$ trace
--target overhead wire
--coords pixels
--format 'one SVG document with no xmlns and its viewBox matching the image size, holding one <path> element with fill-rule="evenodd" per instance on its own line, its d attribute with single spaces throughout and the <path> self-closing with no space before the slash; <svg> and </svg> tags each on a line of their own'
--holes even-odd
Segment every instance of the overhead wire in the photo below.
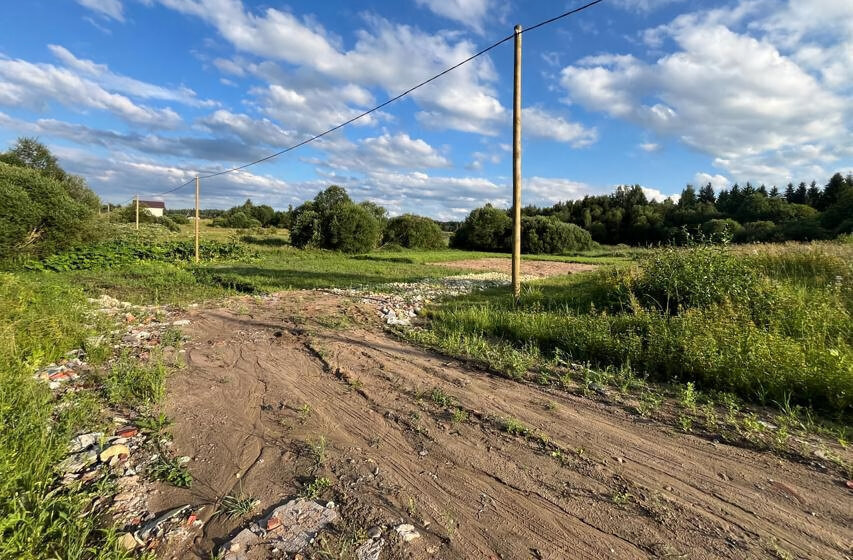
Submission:
<svg viewBox="0 0 853 560">
<path fill-rule="evenodd" d="M 238 166 L 205 175 L 198 176 L 199 179 L 206 179 L 235 172 L 275 158 L 315 141 L 329 134 L 347 126 L 393 103 L 454 70 L 489 52 L 504 43 L 514 38 L 517 33 L 513 32 L 457 63 L 449 67 L 393 97 L 347 120 L 311 137 L 261 158 Z M 579 13 L 600 3 L 605 0 L 593 0 L 583 5 L 538 23 L 526 28 L 522 28 L 519 33 L 523 34 L 537 29 L 569 16 Z M 159 194 L 150 196 L 165 196 L 183 188 L 194 181 L 196 177 L 174 188 Z"/>
</svg>

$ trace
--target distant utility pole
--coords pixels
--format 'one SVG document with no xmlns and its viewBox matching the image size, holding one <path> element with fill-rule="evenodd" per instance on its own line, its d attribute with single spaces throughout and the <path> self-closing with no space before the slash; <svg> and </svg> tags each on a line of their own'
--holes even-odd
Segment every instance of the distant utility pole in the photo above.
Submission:
<svg viewBox="0 0 853 560">
<path fill-rule="evenodd" d="M 199 242 L 200 214 L 199 210 L 200 198 L 200 180 L 197 175 L 195 178 L 195 222 L 194 226 L 195 234 L 195 262 L 199 263 Z"/>
<path fill-rule="evenodd" d="M 135 209 L 136 221 L 136 225 L 135 229 L 138 230 L 139 228 L 139 196 L 138 193 L 135 197 Z"/>
<path fill-rule="evenodd" d="M 514 40 L 515 51 L 514 70 L 513 124 L 513 236 L 512 259 L 512 283 L 513 293 L 516 304 L 519 302 L 521 293 L 520 273 L 521 259 L 521 159 L 522 152 L 521 137 L 521 121 L 522 117 L 521 102 L 521 66 L 522 44 L 522 26 L 516 24 Z"/>
</svg>

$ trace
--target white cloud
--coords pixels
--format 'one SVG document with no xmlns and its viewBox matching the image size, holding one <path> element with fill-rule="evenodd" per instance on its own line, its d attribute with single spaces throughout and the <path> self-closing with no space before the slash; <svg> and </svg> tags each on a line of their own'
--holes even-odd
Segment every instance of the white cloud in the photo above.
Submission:
<svg viewBox="0 0 853 560">
<path fill-rule="evenodd" d="M 667 195 L 658 189 L 651 188 L 647 187 L 640 187 L 648 200 L 652 200 L 662 202 L 668 199 L 676 202 L 680 199 L 680 194 L 676 195 Z"/>
<path fill-rule="evenodd" d="M 77 0 L 78 4 L 97 13 L 102 16 L 124 22 L 123 8 L 121 0 Z"/>
<path fill-rule="evenodd" d="M 419 170 L 434 168 L 446 168 L 451 166 L 451 162 L 435 148 L 422 139 L 412 138 L 406 133 L 390 134 L 386 133 L 376 137 L 371 137 L 352 142 L 342 137 L 328 139 L 328 136 L 316 145 L 328 154 L 328 159 L 316 158 L 310 161 L 316 165 L 333 169 L 336 173 L 345 172 L 360 174 L 368 174 L 400 169 Z"/>
<path fill-rule="evenodd" d="M 177 126 L 181 121 L 181 117 L 170 108 L 154 108 L 136 104 L 129 97 L 108 91 L 92 80 L 83 78 L 67 69 L 48 64 L 35 64 L 19 59 L 10 59 L 0 55 L 0 100 L 0 105 L 32 108 L 38 110 L 45 108 L 50 99 L 75 110 L 90 108 L 107 111 L 126 121 L 143 126 L 168 128 Z"/>
<path fill-rule="evenodd" d="M 485 17 L 496 8 L 491 0 L 415 0 L 419 6 L 426 7 L 435 14 L 458 22 L 473 29 L 479 33 L 483 33 L 483 25 Z"/>
<path fill-rule="evenodd" d="M 673 135 L 689 146 L 713 156 L 715 166 L 723 168 L 737 179 L 780 181 L 793 174 L 807 171 L 793 162 L 776 161 L 779 153 L 797 153 L 809 145 L 817 161 L 833 161 L 853 138 L 850 98 L 782 53 L 767 37 L 755 37 L 733 31 L 722 22 L 733 25 L 755 8 L 755 3 L 745 2 L 729 13 L 719 10 L 679 16 L 670 24 L 654 29 L 659 37 L 673 39 L 678 49 L 649 63 L 631 55 L 604 54 L 583 59 L 563 69 L 561 82 L 571 101 L 639 124 L 661 135 Z M 741 173 L 762 174 L 744 177 Z"/>
<path fill-rule="evenodd" d="M 368 28 L 356 31 L 356 43 L 351 50 L 342 49 L 341 40 L 311 20 L 298 18 L 292 14 L 271 8 L 257 14 L 246 10 L 240 0 L 159 0 L 163 5 L 206 21 L 241 52 L 295 65 L 303 72 L 308 71 L 324 76 L 327 84 L 330 78 L 363 87 L 381 87 L 390 96 L 396 95 L 429 77 L 471 56 L 476 50 L 476 45 L 450 32 L 427 33 L 408 25 L 395 25 L 380 17 L 364 16 Z M 506 120 L 507 111 L 498 100 L 492 84 L 496 82 L 497 74 L 488 56 L 482 56 L 416 91 L 410 96 L 420 105 L 419 120 L 432 128 L 494 134 L 498 126 Z M 246 70 L 237 63 L 232 64 L 221 60 L 213 62 L 224 71 L 237 75 Z"/>
<path fill-rule="evenodd" d="M 531 204 L 550 206 L 560 201 L 580 199 L 587 195 L 602 194 L 602 190 L 585 183 L 561 178 L 548 178 L 535 176 L 523 180 L 522 191 L 525 205 Z"/>
<path fill-rule="evenodd" d="M 569 144 L 573 147 L 578 148 L 590 145 L 596 142 L 598 138 L 598 134 L 595 128 L 588 128 L 581 124 L 568 121 L 561 116 L 553 114 L 544 109 L 537 107 L 527 107 L 522 110 L 522 132 L 532 137 L 552 140 Z"/>
<path fill-rule="evenodd" d="M 68 69 L 76 71 L 92 79 L 107 90 L 123 93 L 137 98 L 173 101 L 192 106 L 212 106 L 217 104 L 212 101 L 199 99 L 194 91 L 185 87 L 176 88 L 172 89 L 141 81 L 110 71 L 107 65 L 95 63 L 91 60 L 78 58 L 66 48 L 59 45 L 49 44 L 48 48 Z"/>
<path fill-rule="evenodd" d="M 656 152 L 661 150 L 662 146 L 660 144 L 652 142 L 639 143 L 638 147 L 645 152 L 650 153 Z"/>
<path fill-rule="evenodd" d="M 728 188 L 731 183 L 728 178 L 720 174 L 711 174 L 703 172 L 699 172 L 694 176 L 694 180 L 693 184 L 698 188 L 706 185 L 710 183 L 715 190 L 716 191 L 726 188 Z"/>
</svg>

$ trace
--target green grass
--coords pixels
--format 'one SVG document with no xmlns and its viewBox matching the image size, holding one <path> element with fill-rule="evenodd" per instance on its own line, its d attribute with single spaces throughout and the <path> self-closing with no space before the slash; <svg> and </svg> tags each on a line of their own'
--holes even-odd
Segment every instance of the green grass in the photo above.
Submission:
<svg viewBox="0 0 853 560">
<path fill-rule="evenodd" d="M 86 337 L 94 333 L 99 321 L 85 316 L 86 307 L 84 294 L 80 289 L 52 275 L 37 276 L 0 273 L 0 381 L 0 527 L 0 559 L 92 558 L 97 559 L 117 559 L 129 556 L 118 548 L 114 531 L 102 529 L 97 517 L 85 514 L 94 498 L 106 491 L 97 485 L 58 491 L 58 474 L 54 467 L 64 456 L 70 438 L 81 430 L 96 427 L 100 405 L 90 396 L 70 394 L 62 399 L 61 413 L 53 414 L 55 400 L 46 386 L 33 380 L 31 376 L 36 368 L 59 358 L 70 348 L 81 347 Z"/>
<path fill-rule="evenodd" d="M 853 250 L 849 245 L 826 244 L 810 248 L 769 249 L 770 255 L 716 247 L 657 250 L 642 260 L 642 267 L 623 267 L 535 282 L 524 291 L 520 306 L 516 309 L 507 288 L 492 289 L 453 300 L 430 309 L 430 329 L 412 334 L 414 338 L 448 352 L 472 358 L 511 377 L 518 377 L 534 366 L 558 354 L 573 362 L 633 369 L 639 376 L 669 382 L 694 382 L 696 387 L 732 392 L 749 401 L 767 403 L 793 398 L 796 403 L 812 406 L 834 415 L 849 415 L 853 406 L 853 347 L 850 261 L 853 262 Z M 824 281 L 813 279 L 822 273 Z"/>
<path fill-rule="evenodd" d="M 165 395 L 165 383 L 167 367 L 160 357 L 154 355 L 148 363 L 142 363 L 132 356 L 124 353 L 113 365 L 104 382 L 105 392 L 109 403 L 134 407 L 143 407 L 159 403 Z"/>
</svg>

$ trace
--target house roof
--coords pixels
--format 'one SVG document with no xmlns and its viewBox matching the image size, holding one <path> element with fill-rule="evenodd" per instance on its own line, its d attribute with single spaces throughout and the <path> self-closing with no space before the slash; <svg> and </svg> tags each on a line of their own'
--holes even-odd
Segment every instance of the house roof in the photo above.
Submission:
<svg viewBox="0 0 853 560">
<path fill-rule="evenodd" d="M 139 200 L 139 206 L 146 208 L 154 208 L 165 209 L 165 203 L 162 201 L 151 201 Z"/>
</svg>

